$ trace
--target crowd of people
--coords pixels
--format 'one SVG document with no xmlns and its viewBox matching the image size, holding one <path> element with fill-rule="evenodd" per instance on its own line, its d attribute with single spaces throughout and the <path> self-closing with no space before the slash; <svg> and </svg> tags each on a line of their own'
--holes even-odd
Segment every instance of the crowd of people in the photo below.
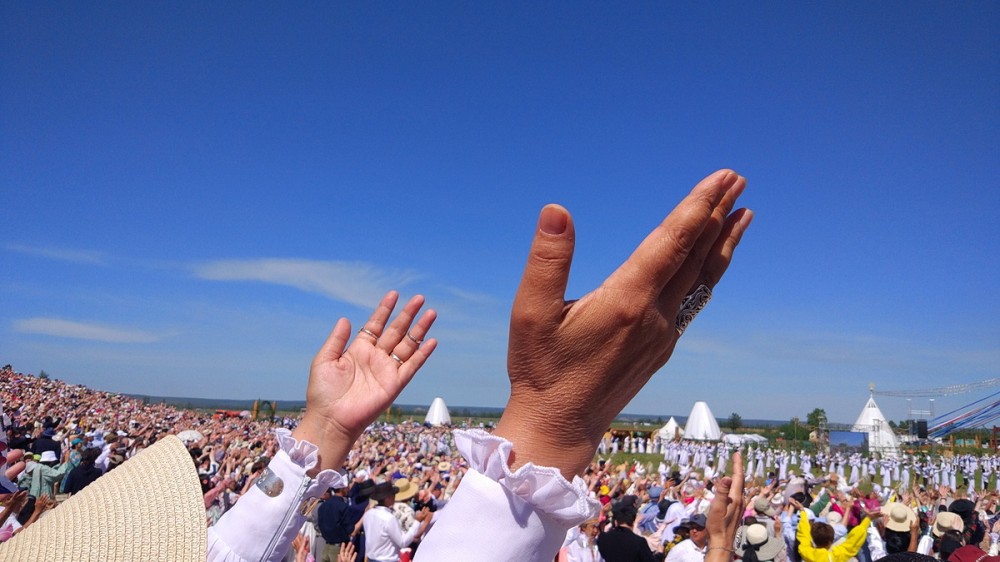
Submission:
<svg viewBox="0 0 1000 562">
<path fill-rule="evenodd" d="M 948 457 L 859 455 L 756 447 L 742 451 L 746 478 L 744 519 L 732 549 L 746 560 L 807 561 L 831 559 L 873 561 L 896 552 L 936 553 L 946 561 L 959 546 L 971 545 L 996 555 L 1000 515 L 997 484 L 991 477 L 1000 457 L 993 455 Z M 299 420 L 286 417 L 255 421 L 245 417 L 219 417 L 17 372 L 9 365 L 0 370 L 0 397 L 3 401 L 7 496 L 0 542 L 36 520 L 59 499 L 73 494 L 165 435 L 195 431 L 202 437 L 185 442 L 202 482 L 206 525 L 214 525 L 259 478 L 278 447 L 273 431 L 280 427 L 293 429 Z M 377 423 L 368 427 L 341 468 L 350 477 L 312 503 L 289 558 L 337 561 L 361 553 L 414 552 L 468 469 L 468 463 L 457 451 L 450 429 L 405 421 L 397 424 Z M 583 473 L 588 493 L 603 505 L 599 516 L 569 530 L 558 555 L 566 561 L 663 560 L 697 562 L 704 560 L 708 511 L 718 479 L 732 470 L 727 464 L 734 450 L 727 444 L 656 439 L 642 448 L 663 458 L 655 464 L 637 461 L 614 465 L 599 454 Z"/>
<path fill-rule="evenodd" d="M 437 316 L 417 294 L 394 315 L 400 295 L 390 290 L 356 333 L 346 318 L 340 319 L 313 360 L 306 391 L 307 408 L 300 419 L 259 422 L 221 420 L 4 370 L 3 377 L 7 435 L 3 531 L 14 536 L 0 546 L 0 561 L 36 558 L 78 561 L 77 533 L 105 546 L 89 560 L 159 559 L 218 562 L 284 559 L 386 562 L 435 560 L 588 561 L 753 562 L 917 561 L 933 555 L 956 562 L 985 562 L 996 545 L 996 491 L 953 485 L 950 471 L 926 469 L 937 460 L 915 459 L 925 471 L 907 487 L 891 463 L 879 465 L 890 485 L 871 484 L 873 465 L 857 457 L 858 474 L 843 478 L 851 459 L 763 450 L 732 452 L 717 444 L 659 443 L 665 461 L 656 469 L 639 463 L 614 464 L 595 456 L 612 421 L 669 358 L 688 326 L 708 303 L 753 215 L 748 209 L 733 209 L 747 182 L 732 170 L 721 170 L 703 179 L 600 286 L 578 299 L 566 300 L 566 292 L 576 237 L 571 215 L 557 204 L 543 207 L 511 314 L 507 366 L 511 393 L 497 427 L 447 430 L 375 423 L 430 357 L 438 342 L 428 334 Z M 46 511 L 60 487 L 76 490 L 60 507 Z M 156 481 L 156 496 L 140 492 L 145 479 Z M 117 517 L 101 518 L 103 510 L 113 510 Z M 186 446 L 174 434 L 190 437 Z"/>
</svg>

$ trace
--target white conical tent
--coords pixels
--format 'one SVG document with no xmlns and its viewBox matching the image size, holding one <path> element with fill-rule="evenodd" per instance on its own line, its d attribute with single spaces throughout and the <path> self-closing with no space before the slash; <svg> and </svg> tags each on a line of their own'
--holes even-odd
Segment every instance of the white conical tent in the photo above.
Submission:
<svg viewBox="0 0 1000 562">
<path fill-rule="evenodd" d="M 684 429 L 679 426 L 674 417 L 670 417 L 668 421 L 658 432 L 659 439 L 668 441 L 673 440 L 679 436 L 684 436 Z"/>
<path fill-rule="evenodd" d="M 684 436 L 686 439 L 701 440 L 710 440 L 715 441 L 721 439 L 722 435 L 718 424 L 706 402 L 699 401 L 694 404 L 686 423 Z"/>
<path fill-rule="evenodd" d="M 869 451 L 888 457 L 896 457 L 899 452 L 899 446 L 895 434 L 871 395 L 863 408 L 852 428 L 856 432 L 864 432 L 868 434 Z"/>
<path fill-rule="evenodd" d="M 435 426 L 446 425 L 450 425 L 451 421 L 450 414 L 442 397 L 436 397 L 432 402 L 425 417 L 425 423 Z"/>
</svg>

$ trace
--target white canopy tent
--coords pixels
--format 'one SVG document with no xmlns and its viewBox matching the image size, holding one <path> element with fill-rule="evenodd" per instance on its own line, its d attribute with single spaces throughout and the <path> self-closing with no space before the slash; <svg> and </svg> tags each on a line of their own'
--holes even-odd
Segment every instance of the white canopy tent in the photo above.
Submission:
<svg viewBox="0 0 1000 562">
<path fill-rule="evenodd" d="M 684 433 L 684 429 L 676 422 L 675 418 L 671 416 L 666 424 L 662 428 L 658 430 L 658 435 L 661 440 L 666 441 L 671 441 L 679 437 L 683 437 Z"/>
<path fill-rule="evenodd" d="M 851 431 L 868 433 L 869 452 L 877 453 L 885 457 L 896 458 L 899 454 L 899 444 L 894 432 L 888 423 L 875 401 L 872 393 L 853 426 Z"/>
<path fill-rule="evenodd" d="M 717 421 L 705 401 L 698 401 L 694 405 L 687 420 L 684 437 L 687 439 L 699 440 L 716 441 L 721 440 L 722 434 Z"/>
<path fill-rule="evenodd" d="M 425 422 L 433 426 L 447 425 L 451 425 L 451 418 L 448 409 L 442 397 L 436 397 L 432 402 L 425 417 Z"/>
<path fill-rule="evenodd" d="M 722 441 L 730 445 L 737 446 L 752 444 L 765 445 L 768 443 L 768 439 L 758 434 L 727 434 L 722 437 Z"/>
</svg>

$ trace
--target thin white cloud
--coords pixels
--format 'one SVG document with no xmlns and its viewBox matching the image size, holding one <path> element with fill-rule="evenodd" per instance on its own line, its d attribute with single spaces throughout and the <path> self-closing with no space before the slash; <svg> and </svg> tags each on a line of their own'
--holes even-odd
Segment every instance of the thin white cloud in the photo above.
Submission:
<svg viewBox="0 0 1000 562">
<path fill-rule="evenodd" d="M 105 265 L 107 261 L 105 254 L 97 251 L 77 250 L 61 248 L 31 246 L 13 243 L 9 243 L 4 245 L 6 250 L 23 254 L 74 263 L 94 265 Z"/>
<path fill-rule="evenodd" d="M 266 258 L 249 260 L 219 260 L 194 266 L 194 275 L 202 279 L 220 281 L 254 281 L 288 286 L 366 308 L 378 302 L 387 290 L 400 288 L 419 278 L 415 272 L 404 270 L 387 270 L 368 263 L 309 260 L 305 259 Z"/>
<path fill-rule="evenodd" d="M 18 332 L 53 336 L 74 339 L 115 343 L 151 343 L 161 340 L 159 336 L 148 332 L 126 328 L 105 325 L 84 323 L 52 318 L 31 318 L 13 322 L 13 329 Z"/>
</svg>

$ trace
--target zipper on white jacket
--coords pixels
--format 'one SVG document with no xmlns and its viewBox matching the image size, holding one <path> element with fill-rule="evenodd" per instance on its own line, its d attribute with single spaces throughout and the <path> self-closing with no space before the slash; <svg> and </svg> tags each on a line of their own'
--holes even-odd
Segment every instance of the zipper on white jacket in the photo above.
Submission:
<svg viewBox="0 0 1000 562">
<path fill-rule="evenodd" d="M 314 480 L 313 478 L 306 476 L 302 481 L 299 488 L 296 492 L 282 520 L 281 525 L 273 536 L 261 558 L 261 562 L 266 562 L 270 560 L 274 550 L 284 533 L 291 518 L 301 502 L 302 497 L 305 491 Z"/>
</svg>

